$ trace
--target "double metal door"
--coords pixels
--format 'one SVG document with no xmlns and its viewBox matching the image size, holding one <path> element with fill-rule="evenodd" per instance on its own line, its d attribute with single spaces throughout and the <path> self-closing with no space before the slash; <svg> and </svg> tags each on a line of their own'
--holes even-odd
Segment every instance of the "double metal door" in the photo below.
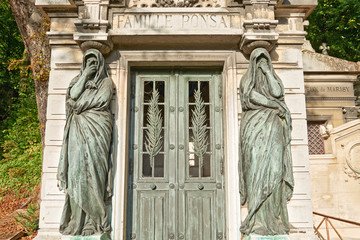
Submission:
<svg viewBox="0 0 360 240">
<path fill-rule="evenodd" d="M 221 78 L 219 74 L 214 71 L 144 71 L 132 71 L 131 84 L 131 96 L 130 137 L 127 210 L 127 239 L 153 240 L 174 239 L 201 240 L 225 239 L 225 205 L 223 167 L 223 140 Z"/>
</svg>

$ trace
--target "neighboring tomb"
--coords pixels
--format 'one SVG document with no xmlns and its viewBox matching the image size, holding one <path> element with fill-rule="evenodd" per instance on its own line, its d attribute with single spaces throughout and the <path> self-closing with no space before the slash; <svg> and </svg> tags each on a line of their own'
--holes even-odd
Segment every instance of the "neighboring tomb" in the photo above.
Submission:
<svg viewBox="0 0 360 240">
<path fill-rule="evenodd" d="M 354 84 L 357 80 L 360 73 L 360 64 L 343 60 L 322 54 L 316 53 L 310 48 L 303 50 L 304 71 L 309 148 L 313 206 L 314 211 L 327 215 L 353 221 L 360 222 L 360 213 L 354 206 L 358 204 L 360 198 L 359 171 L 359 120 L 359 107 L 355 105 L 357 98 L 354 94 Z M 332 222 L 343 238 L 350 239 L 358 235 L 359 230 L 357 226 L 337 221 Z M 314 222 L 316 226 L 321 223 L 322 217 L 315 215 Z M 326 237 L 325 225 L 322 225 L 321 232 Z M 331 237 L 337 234 L 331 230 Z"/>
</svg>

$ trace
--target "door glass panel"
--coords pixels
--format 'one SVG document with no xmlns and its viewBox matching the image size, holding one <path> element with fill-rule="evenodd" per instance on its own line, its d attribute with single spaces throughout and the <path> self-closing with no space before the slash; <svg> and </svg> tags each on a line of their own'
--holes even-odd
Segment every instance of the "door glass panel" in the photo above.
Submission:
<svg viewBox="0 0 360 240">
<path fill-rule="evenodd" d="M 154 173 L 154 177 L 164 177 L 164 154 L 159 154 L 155 157 L 154 168 L 155 166 Z"/>
<path fill-rule="evenodd" d="M 211 155 L 210 153 L 206 153 L 205 155 L 204 153 L 203 159 L 203 163 L 202 172 L 201 176 L 204 177 L 210 177 L 211 175 Z"/>
<path fill-rule="evenodd" d="M 188 81 L 188 88 L 189 92 L 188 99 L 188 137 L 188 162 L 187 166 L 188 170 L 188 175 L 190 178 L 207 177 L 211 177 L 211 134 L 210 109 L 211 105 L 210 100 L 209 85 L 209 81 Z"/>
<path fill-rule="evenodd" d="M 159 95 L 158 103 L 164 103 L 165 97 L 165 82 L 163 81 L 144 81 L 144 101 L 145 103 L 149 103 L 152 95 L 152 92 L 154 88 L 158 91 Z"/>
<path fill-rule="evenodd" d="M 142 157 L 143 155 L 142 159 L 143 163 L 142 168 L 143 169 L 142 174 L 143 177 L 152 177 L 152 169 L 150 165 L 150 158 L 149 154 L 143 154 Z"/>
<path fill-rule="evenodd" d="M 202 94 L 202 98 L 205 103 L 209 103 L 210 101 L 209 86 L 209 82 L 207 81 L 201 81 L 200 83 L 199 81 L 200 87 L 200 89 Z"/>
<path fill-rule="evenodd" d="M 199 177 L 199 160 L 195 153 L 194 152 L 190 152 L 188 156 L 189 172 L 189 177 Z M 192 142 L 191 141 L 189 144 L 189 149 L 191 148 L 192 150 L 193 146 Z"/>
<path fill-rule="evenodd" d="M 143 81 L 143 104 L 142 132 L 142 137 L 143 141 L 142 146 L 143 157 L 142 170 L 142 177 L 164 177 L 164 171 L 165 165 L 164 158 L 164 154 L 165 124 L 165 81 Z"/>
<path fill-rule="evenodd" d="M 190 103 L 194 103 L 195 101 L 194 92 L 195 94 L 195 92 L 198 88 L 198 82 L 196 81 L 189 81 L 188 83 L 189 97 L 188 102 Z"/>
<path fill-rule="evenodd" d="M 189 103 L 194 103 L 195 101 L 195 99 L 194 94 L 196 90 L 200 88 L 204 102 L 209 102 L 209 82 L 207 81 L 190 81 L 188 82 L 189 96 Z"/>
<path fill-rule="evenodd" d="M 151 81 L 144 81 L 144 102 L 146 103 L 150 102 L 151 96 L 152 96 L 153 86 L 153 82 Z"/>
<path fill-rule="evenodd" d="M 156 85 L 156 90 L 158 91 L 159 95 L 159 103 L 164 103 L 165 99 L 165 82 L 163 81 L 156 81 L 155 87 Z"/>
<path fill-rule="evenodd" d="M 142 165 L 143 171 L 142 176 L 145 177 L 164 177 L 164 154 L 162 153 L 160 153 L 154 157 L 154 167 L 151 167 L 150 155 L 145 153 L 144 155 L 143 153 L 143 167 Z M 154 168 L 154 173 L 153 171 Z"/>
</svg>

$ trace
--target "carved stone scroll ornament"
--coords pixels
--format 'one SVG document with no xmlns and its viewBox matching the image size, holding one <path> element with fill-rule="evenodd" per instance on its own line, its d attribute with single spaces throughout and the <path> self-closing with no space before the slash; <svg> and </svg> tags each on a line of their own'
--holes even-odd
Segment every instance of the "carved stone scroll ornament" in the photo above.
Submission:
<svg viewBox="0 0 360 240">
<path fill-rule="evenodd" d="M 358 142 L 353 142 L 349 144 L 348 145 L 345 150 L 346 154 L 346 161 L 344 169 L 346 174 L 350 177 L 354 178 L 355 179 L 360 179 L 360 141 L 356 141 Z"/>
<path fill-rule="evenodd" d="M 107 72 L 103 56 L 98 50 L 91 49 L 85 52 L 81 69 L 79 74 L 71 81 L 66 94 L 66 124 L 64 130 L 64 136 L 58 169 L 57 178 L 59 182 L 59 189 L 66 192 L 65 203 L 60 223 L 60 233 L 67 235 L 82 235 L 86 236 L 96 234 L 103 234 L 102 239 L 106 239 L 107 233 L 111 231 L 105 201 L 111 197 L 112 193 L 112 161 L 110 152 L 112 140 L 113 118 L 110 109 L 110 104 L 113 93 L 113 83 Z"/>
<path fill-rule="evenodd" d="M 288 234 L 290 230 L 286 204 L 292 195 L 294 184 L 292 169 L 292 162 L 290 145 L 291 135 L 291 121 L 290 112 L 284 101 L 284 87 L 281 80 L 274 71 L 269 53 L 263 48 L 257 48 L 251 53 L 249 67 L 247 71 L 241 80 L 240 87 L 240 96 L 242 109 L 242 113 L 240 129 L 240 145 L 239 170 L 241 205 L 247 202 L 248 210 L 248 214 L 246 218 L 242 223 L 240 231 L 248 236 L 252 234 L 265 235 L 279 235 Z"/>
</svg>

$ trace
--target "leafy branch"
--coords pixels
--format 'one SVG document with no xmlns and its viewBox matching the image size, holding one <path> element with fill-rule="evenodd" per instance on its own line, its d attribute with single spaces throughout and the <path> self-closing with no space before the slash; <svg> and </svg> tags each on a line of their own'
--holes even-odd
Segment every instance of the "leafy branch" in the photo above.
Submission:
<svg viewBox="0 0 360 240">
<path fill-rule="evenodd" d="M 28 235 L 30 235 L 33 233 L 38 229 L 39 225 L 39 211 L 38 207 L 36 203 L 32 204 L 30 204 L 25 214 L 21 213 L 18 213 L 18 217 L 15 218 L 15 221 L 21 224 Z"/>
<path fill-rule="evenodd" d="M 198 88 L 198 90 L 196 90 L 194 94 L 195 100 L 195 107 L 193 111 L 192 109 L 192 120 L 191 118 L 193 128 L 192 129 L 193 135 L 192 140 L 194 144 L 194 150 L 195 154 L 199 157 L 199 164 L 201 168 L 203 165 L 203 156 L 206 152 L 208 144 L 206 124 L 206 118 L 205 105 L 203 100 L 201 96 L 201 92 Z"/>
<path fill-rule="evenodd" d="M 162 144 L 162 138 L 161 134 L 162 128 L 162 123 L 161 110 L 159 109 L 158 102 L 159 94 L 157 90 L 153 90 L 152 95 L 150 102 L 149 108 L 147 112 L 147 121 L 146 138 L 145 147 L 150 156 L 150 166 L 153 167 L 154 163 L 154 159 L 155 157 L 160 151 Z"/>
</svg>

